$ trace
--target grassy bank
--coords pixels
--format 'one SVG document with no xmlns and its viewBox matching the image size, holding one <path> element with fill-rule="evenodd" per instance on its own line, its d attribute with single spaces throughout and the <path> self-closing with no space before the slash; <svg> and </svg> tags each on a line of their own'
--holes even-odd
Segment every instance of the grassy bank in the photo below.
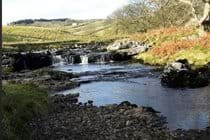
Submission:
<svg viewBox="0 0 210 140">
<path fill-rule="evenodd" d="M 3 101 L 3 109 L 3 128 L 4 126 L 3 135 L 3 139 L 8 140 L 28 140 L 30 136 L 30 131 L 26 126 L 27 123 L 34 117 L 46 114 L 48 111 L 49 103 L 48 98 L 48 94 L 44 91 L 40 89 L 39 89 L 33 85 L 29 84 L 7 84 L 3 86 L 3 88 L 4 94 L 2 99 Z"/>
<path fill-rule="evenodd" d="M 147 52 L 140 54 L 136 57 L 137 59 L 142 60 L 146 63 L 154 65 L 165 65 L 174 61 L 181 59 L 187 59 L 191 65 L 198 66 L 198 67 L 204 65 L 209 62 L 210 62 L 210 34 L 207 33 L 204 37 L 199 37 L 198 33 L 198 29 L 182 27 L 178 28 L 172 27 L 174 28 L 163 29 L 153 30 L 147 33 L 141 34 L 136 34 L 131 36 L 132 39 L 137 40 L 143 40 L 147 42 L 148 43 L 154 43 L 153 48 L 151 49 Z"/>
</svg>

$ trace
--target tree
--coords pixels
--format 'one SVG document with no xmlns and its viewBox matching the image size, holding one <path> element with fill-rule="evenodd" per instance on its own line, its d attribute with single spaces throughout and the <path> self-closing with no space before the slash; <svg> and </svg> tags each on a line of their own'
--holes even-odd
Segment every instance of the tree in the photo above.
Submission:
<svg viewBox="0 0 210 140">
<path fill-rule="evenodd" d="M 129 32 L 141 32 L 150 29 L 163 27 L 178 26 L 184 25 L 187 22 L 193 17 L 197 19 L 197 15 L 195 14 L 200 13 L 197 9 L 200 7 L 200 3 L 195 3 L 198 5 L 196 5 L 190 1 L 186 0 L 130 0 L 130 4 L 114 12 L 109 18 L 109 19 L 116 26 L 114 26 L 118 33 L 121 30 Z"/>
<path fill-rule="evenodd" d="M 205 4 L 203 12 L 203 16 L 200 21 L 199 23 L 201 27 L 202 25 L 204 29 L 209 30 L 210 20 L 210 0 L 203 0 Z"/>
<path fill-rule="evenodd" d="M 114 12 L 109 18 L 109 19 L 113 24 L 116 31 L 117 32 L 123 31 L 128 33 L 137 32 L 147 31 L 149 29 L 159 28 L 163 27 L 165 28 L 173 26 L 182 26 L 189 25 L 194 26 L 209 27 L 210 0 L 129 0 L 130 3 L 122 8 Z"/>
</svg>

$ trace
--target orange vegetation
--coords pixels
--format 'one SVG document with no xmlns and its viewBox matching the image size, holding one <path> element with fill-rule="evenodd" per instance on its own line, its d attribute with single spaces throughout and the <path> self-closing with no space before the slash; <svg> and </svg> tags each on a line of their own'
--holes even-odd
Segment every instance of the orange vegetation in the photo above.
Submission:
<svg viewBox="0 0 210 140">
<path fill-rule="evenodd" d="M 163 28 L 159 29 L 151 30 L 146 33 L 142 33 L 142 34 L 140 33 L 131 35 L 131 38 L 135 40 L 148 40 L 150 38 L 157 38 L 161 39 L 159 38 L 172 37 L 180 37 L 187 36 L 191 35 L 195 33 L 195 28 L 185 27 L 172 27 L 170 28 Z"/>
<path fill-rule="evenodd" d="M 131 38 L 135 40 L 136 40 L 146 41 L 150 43 L 155 43 L 155 45 L 153 45 L 153 47 L 149 52 L 154 55 L 162 57 L 169 56 L 174 54 L 180 51 L 180 50 L 189 49 L 193 47 L 198 46 L 210 49 L 210 34 L 208 33 L 204 36 L 199 38 L 198 35 L 197 29 L 196 28 L 188 27 L 173 27 L 169 28 L 159 29 L 148 31 L 147 33 L 137 34 L 131 35 Z"/>
<path fill-rule="evenodd" d="M 181 50 L 185 49 L 189 49 L 194 47 L 197 46 L 198 46 L 210 49 L 210 34 L 207 34 L 207 35 L 201 38 L 193 39 L 187 39 L 176 41 L 162 43 L 162 45 L 157 47 L 153 47 L 155 48 L 151 49 L 151 53 L 155 55 L 162 56 L 166 56 L 174 54 Z"/>
</svg>

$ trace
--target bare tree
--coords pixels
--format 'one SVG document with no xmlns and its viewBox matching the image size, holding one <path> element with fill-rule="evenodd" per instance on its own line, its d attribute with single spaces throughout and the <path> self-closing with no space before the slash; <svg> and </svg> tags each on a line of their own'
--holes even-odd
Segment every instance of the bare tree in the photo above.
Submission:
<svg viewBox="0 0 210 140">
<path fill-rule="evenodd" d="M 206 21 L 208 23 L 210 19 L 210 0 L 203 0 L 205 4 L 204 8 L 203 12 L 204 10 L 203 15 L 203 16 L 200 20 L 199 24 L 201 25 L 205 25 Z"/>
<path fill-rule="evenodd" d="M 118 30 L 121 30 L 131 32 L 145 31 L 149 29 L 156 28 L 164 27 L 165 28 L 172 26 L 179 26 L 190 25 L 203 27 L 203 26 L 209 18 L 210 4 L 209 0 L 130 0 L 130 4 L 116 11 L 110 16 L 113 22 L 116 26 Z M 204 7 L 204 3 L 205 1 L 205 5 Z"/>
</svg>

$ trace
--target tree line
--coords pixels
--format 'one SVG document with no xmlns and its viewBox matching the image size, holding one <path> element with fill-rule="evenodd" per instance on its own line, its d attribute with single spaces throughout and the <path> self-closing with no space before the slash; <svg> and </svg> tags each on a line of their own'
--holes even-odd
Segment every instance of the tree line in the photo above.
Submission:
<svg viewBox="0 0 210 140">
<path fill-rule="evenodd" d="M 122 33 L 144 32 L 150 29 L 161 28 L 165 28 L 173 26 L 177 26 L 192 25 L 198 26 L 202 24 L 205 24 L 208 19 L 209 21 L 210 0 L 130 0 L 128 5 L 125 6 L 115 11 L 108 17 L 107 22 L 111 22 L 116 33 L 118 34 L 124 32 Z"/>
</svg>

